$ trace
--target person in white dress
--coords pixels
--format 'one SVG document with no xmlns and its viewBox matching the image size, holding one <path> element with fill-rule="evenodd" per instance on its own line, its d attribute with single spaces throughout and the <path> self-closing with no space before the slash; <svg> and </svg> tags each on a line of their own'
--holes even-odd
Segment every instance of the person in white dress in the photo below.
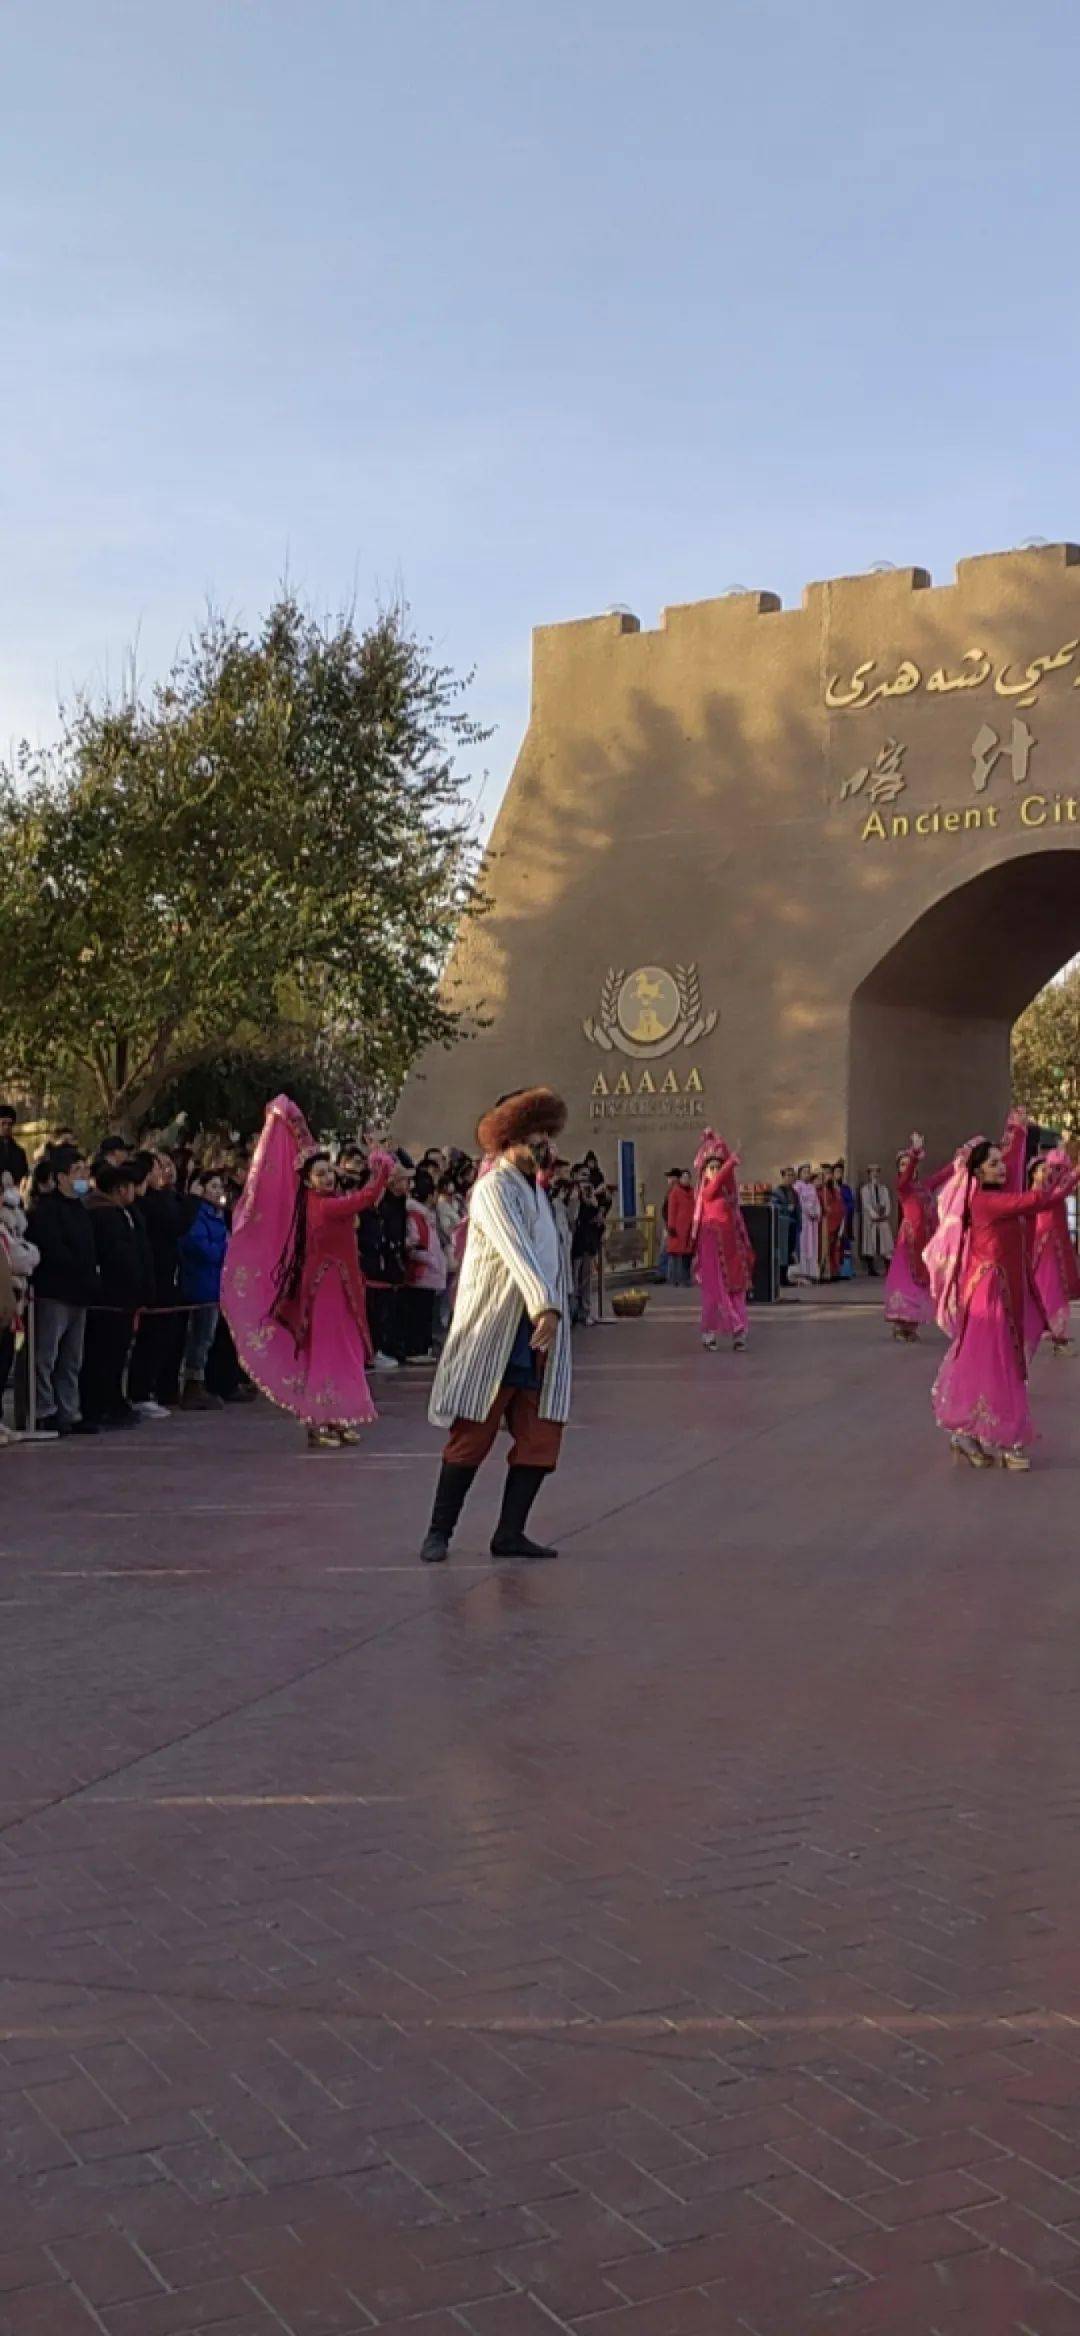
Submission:
<svg viewBox="0 0 1080 2336">
<path fill-rule="evenodd" d="M 795 1183 L 800 1211 L 800 1226 L 798 1247 L 790 1278 L 815 1284 L 820 1278 L 820 1242 L 822 1199 L 819 1181 L 814 1178 L 810 1164 L 804 1163 L 799 1168 Z"/>
<path fill-rule="evenodd" d="M 892 1209 L 892 1195 L 889 1187 L 881 1177 L 877 1163 L 867 1167 L 865 1178 L 860 1190 L 860 1250 L 870 1275 L 876 1278 L 879 1266 L 886 1268 L 893 1254 Z"/>
</svg>

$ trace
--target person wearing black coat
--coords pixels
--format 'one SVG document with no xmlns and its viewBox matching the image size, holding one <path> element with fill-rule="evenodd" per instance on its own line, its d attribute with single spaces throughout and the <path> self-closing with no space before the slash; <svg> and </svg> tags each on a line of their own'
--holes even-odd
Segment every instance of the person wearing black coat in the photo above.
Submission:
<svg viewBox="0 0 1080 2336">
<path fill-rule="evenodd" d="M 29 1233 L 40 1255 L 33 1279 L 35 1343 L 35 1399 L 37 1426 L 64 1434 L 77 1431 L 80 1425 L 80 1382 L 88 1307 L 98 1298 L 99 1276 L 93 1230 L 83 1199 L 89 1189 L 86 1163 L 75 1143 L 56 1146 L 50 1158 L 53 1188 L 39 1191 L 30 1208 Z"/>
<path fill-rule="evenodd" d="M 145 1417 L 160 1417 L 179 1402 L 179 1379 L 188 1316 L 179 1303 L 179 1243 L 198 1206 L 178 1192 L 174 1165 L 166 1154 L 154 1153 L 146 1184 L 135 1204 L 135 1214 L 144 1231 L 150 1250 L 153 1286 L 152 1311 L 144 1314 L 139 1322 L 128 1371 L 128 1397 L 131 1405 Z"/>
<path fill-rule="evenodd" d="M 138 1310 L 154 1301 L 154 1261 L 146 1231 L 135 1211 L 136 1188 L 135 1169 L 131 1161 L 99 1167 L 96 1187 L 87 1201 L 87 1214 L 92 1230 L 100 1280 L 97 1302 L 88 1316 L 80 1385 L 83 1421 L 104 1428 L 137 1425 L 139 1415 L 124 1396 L 124 1374 Z"/>
<path fill-rule="evenodd" d="M 578 1207 L 572 1233 L 573 1292 L 572 1318 L 576 1324 L 587 1326 L 591 1321 L 597 1261 L 601 1255 L 609 1203 L 605 1192 L 595 1185 L 587 1160 L 575 1167 L 574 1174 L 578 1181 Z"/>
<path fill-rule="evenodd" d="M 26 1153 L 15 1137 L 16 1114 L 13 1106 L 0 1102 L 0 1178 L 7 1171 L 17 1185 L 22 1184 L 30 1171 Z"/>
<path fill-rule="evenodd" d="M 407 1199 L 411 1181 L 410 1172 L 402 1163 L 376 1208 L 363 1211 L 357 1220 L 361 1270 L 365 1281 L 370 1331 L 375 1352 L 374 1367 L 378 1372 L 397 1367 L 404 1361 L 406 1351 Z"/>
</svg>

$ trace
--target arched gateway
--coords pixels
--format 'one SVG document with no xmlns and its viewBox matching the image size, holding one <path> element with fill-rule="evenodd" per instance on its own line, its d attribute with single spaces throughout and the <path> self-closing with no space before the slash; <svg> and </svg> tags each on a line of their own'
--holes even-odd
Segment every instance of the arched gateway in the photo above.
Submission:
<svg viewBox="0 0 1080 2336">
<path fill-rule="evenodd" d="M 450 995 L 485 1024 L 471 1041 L 420 1062 L 398 1114 L 404 1139 L 469 1141 L 477 1109 L 498 1091 L 544 1078 L 560 1086 L 572 1106 L 568 1141 L 611 1160 L 617 1135 L 633 1136 L 651 1195 L 708 1119 L 738 1141 L 751 1177 L 803 1158 L 886 1159 L 917 1121 L 936 1156 L 973 1128 L 997 1125 L 1007 1104 L 1009 1027 L 1036 990 L 1080 944 L 1080 547 L 1062 545 L 962 561 L 954 585 L 934 589 L 923 570 L 896 571 L 812 585 L 795 611 L 760 593 L 670 608 L 652 633 L 623 613 L 537 630 L 530 724 L 491 843 L 490 913 L 467 934 L 450 971 Z"/>
</svg>

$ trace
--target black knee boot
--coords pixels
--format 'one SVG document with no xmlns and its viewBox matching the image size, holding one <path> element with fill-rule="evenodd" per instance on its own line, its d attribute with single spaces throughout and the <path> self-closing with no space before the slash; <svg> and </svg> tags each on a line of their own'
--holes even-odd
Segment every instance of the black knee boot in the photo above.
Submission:
<svg viewBox="0 0 1080 2336">
<path fill-rule="evenodd" d="M 451 1464 L 444 1461 L 441 1467 L 429 1529 L 420 1552 L 421 1561 L 425 1563 L 440 1563 L 447 1559 L 450 1542 L 465 1500 L 476 1473 L 476 1467 Z"/>
<path fill-rule="evenodd" d="M 524 1529 L 533 1502 L 549 1470 L 517 1465 L 508 1470 L 501 1513 L 491 1547 L 492 1557 L 517 1557 L 536 1560 L 557 1558 L 558 1553 L 554 1548 L 530 1540 Z"/>
</svg>

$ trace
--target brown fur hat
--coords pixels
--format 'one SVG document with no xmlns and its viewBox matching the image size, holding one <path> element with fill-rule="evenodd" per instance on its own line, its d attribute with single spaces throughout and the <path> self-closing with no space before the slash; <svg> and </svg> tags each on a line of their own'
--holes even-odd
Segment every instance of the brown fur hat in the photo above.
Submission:
<svg viewBox="0 0 1080 2336">
<path fill-rule="evenodd" d="M 535 1133 L 543 1133 L 553 1137 L 561 1132 L 567 1120 L 567 1106 L 561 1098 L 549 1087 L 532 1087 L 506 1094 L 478 1121 L 475 1138 L 485 1156 L 498 1155 Z"/>
</svg>

